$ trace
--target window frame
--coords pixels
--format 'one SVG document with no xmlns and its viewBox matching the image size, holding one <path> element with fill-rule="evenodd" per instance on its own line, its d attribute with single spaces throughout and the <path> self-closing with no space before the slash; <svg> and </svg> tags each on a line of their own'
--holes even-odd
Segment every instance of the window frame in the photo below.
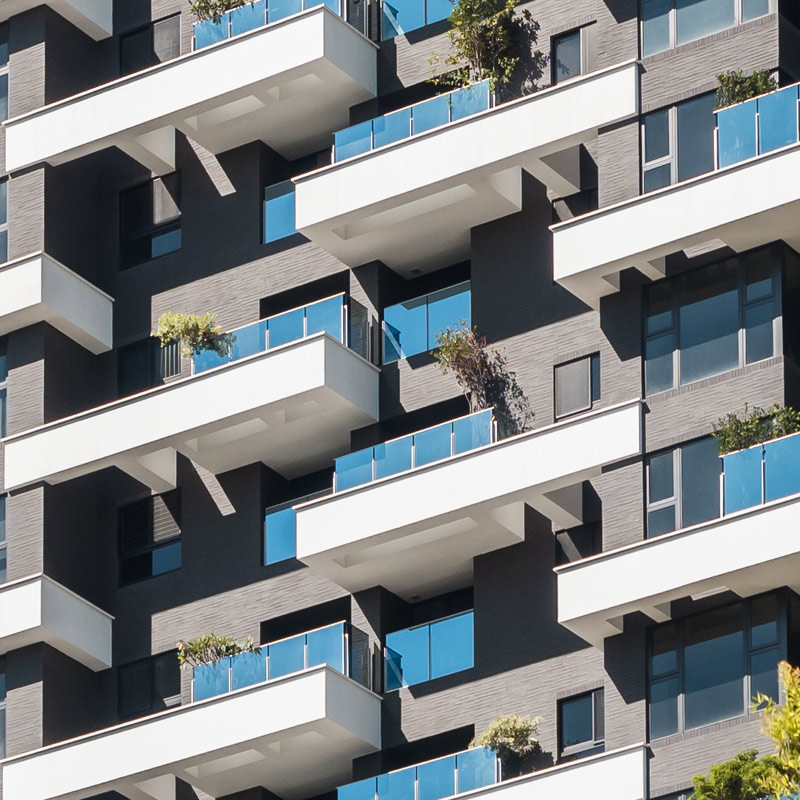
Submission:
<svg viewBox="0 0 800 800">
<path fill-rule="evenodd" d="M 551 85 L 554 86 L 567 80 L 587 74 L 588 68 L 587 37 L 585 33 L 586 25 L 582 25 L 553 35 L 550 40 L 551 66 Z M 557 60 L 555 56 L 557 43 L 562 40 L 577 33 L 579 37 L 579 44 L 580 64 L 578 74 L 569 77 L 559 81 L 557 75 Z"/>
<path fill-rule="evenodd" d="M 0 692 L 0 759 L 5 758 L 7 754 L 6 750 L 7 732 L 7 715 L 6 717 L 7 702 L 6 661 L 5 656 L 0 656 L 0 688 L 3 688 Z"/>
<path fill-rule="evenodd" d="M 553 408 L 555 421 L 561 421 L 593 410 L 602 398 L 601 356 L 599 351 L 594 353 L 554 364 L 553 369 Z M 582 361 L 586 361 L 589 375 L 588 383 L 589 387 L 589 403 L 584 407 L 558 415 L 558 388 L 557 375 L 560 368 L 576 364 Z"/>
<path fill-rule="evenodd" d="M 118 41 L 118 63 L 119 73 L 121 77 L 136 74 L 150 67 L 170 61 L 175 59 L 167 59 L 163 61 L 155 60 L 148 65 L 137 70 L 126 72 L 123 65 L 123 41 L 128 38 L 143 33 L 149 33 L 150 50 L 155 54 L 155 35 L 156 25 L 171 19 L 178 18 L 178 38 L 177 43 L 180 51 L 180 41 L 181 37 L 180 24 L 180 12 L 176 12 L 135 27 L 120 33 Z"/>
<path fill-rule="evenodd" d="M 180 673 L 180 667 L 177 660 L 177 649 L 171 649 L 122 664 L 117 667 L 117 717 L 122 720 L 130 720 L 152 712 L 161 700 L 167 708 L 179 705 L 181 700 Z M 147 662 L 149 668 L 148 675 L 150 702 L 149 707 L 127 713 L 123 713 L 122 705 L 120 671 L 143 664 Z M 178 692 L 165 697 L 157 696 L 155 692 L 156 683 L 155 676 L 157 660 L 171 658 L 175 660 L 178 679 Z"/>
<path fill-rule="evenodd" d="M 605 747 L 605 709 L 604 686 L 560 699 L 557 704 L 558 746 L 558 762 L 572 761 L 581 756 L 591 755 L 603 751 Z M 591 697 L 592 721 L 592 739 L 566 746 L 563 745 L 563 708 L 569 702 L 579 700 L 588 696 Z M 598 714 L 598 704 L 602 704 L 603 714 Z"/>
<path fill-rule="evenodd" d="M 8 366 L 7 353 L 8 337 L 4 336 L 0 338 L 0 365 L 2 365 L 2 370 L 0 370 L 0 437 L 7 435 L 7 417 L 8 395 Z"/>
<path fill-rule="evenodd" d="M 0 571 L 0 585 L 7 581 L 7 510 L 8 506 L 7 501 L 7 495 L 0 495 L 0 558 L 6 564 Z"/>
<path fill-rule="evenodd" d="M 6 108 L 6 116 L 4 117 L 0 113 L 0 121 L 4 121 L 10 117 L 10 84 L 11 80 L 9 68 L 10 64 L 8 40 L 9 34 L 9 27 L 7 22 L 0 24 L 0 45 L 5 45 L 5 52 L 6 56 L 5 61 L 0 60 L 0 81 L 5 75 L 6 89 L 6 96 L 5 100 Z"/>
</svg>

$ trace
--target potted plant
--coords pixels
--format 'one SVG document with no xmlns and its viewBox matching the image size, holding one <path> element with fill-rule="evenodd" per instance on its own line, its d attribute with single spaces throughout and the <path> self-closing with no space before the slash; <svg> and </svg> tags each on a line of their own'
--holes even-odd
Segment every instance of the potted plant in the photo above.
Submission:
<svg viewBox="0 0 800 800">
<path fill-rule="evenodd" d="M 792 408 L 777 403 L 766 410 L 756 406 L 751 409 L 746 403 L 741 418 L 737 412 L 732 412 L 719 419 L 713 425 L 713 435 L 717 438 L 719 454 L 725 455 L 795 433 L 800 431 L 800 413 Z"/>
<path fill-rule="evenodd" d="M 488 748 L 496 752 L 501 762 L 503 779 L 533 771 L 531 757 L 539 751 L 538 733 L 541 717 L 521 716 L 512 713 L 496 717 L 481 734 L 475 737 L 470 744 L 470 748 L 481 747 Z"/>
<path fill-rule="evenodd" d="M 191 10 L 199 21 L 212 20 L 216 23 L 220 23 L 222 15 L 228 11 L 244 6 L 248 3 L 252 4 L 255 0 L 190 0 Z"/>
<path fill-rule="evenodd" d="M 152 335 L 158 338 L 163 346 L 175 341 L 181 341 L 181 355 L 186 359 L 197 353 L 206 350 L 212 351 L 223 357 L 228 355 L 229 347 L 236 338 L 231 334 L 222 333 L 216 321 L 216 314 L 194 315 L 168 312 L 161 315 L 159 319 L 157 328 Z"/>
<path fill-rule="evenodd" d="M 230 637 L 216 635 L 213 630 L 209 635 L 203 634 L 195 639 L 177 642 L 177 656 L 181 668 L 192 668 L 207 664 L 216 665 L 221 659 L 246 652 L 259 653 L 261 649 L 250 636 L 243 644 Z"/>
<path fill-rule="evenodd" d="M 778 83 L 768 70 L 757 70 L 747 76 L 740 70 L 734 70 L 716 75 L 719 85 L 717 92 L 715 108 L 718 110 L 734 104 L 740 103 L 778 89 Z"/>
</svg>

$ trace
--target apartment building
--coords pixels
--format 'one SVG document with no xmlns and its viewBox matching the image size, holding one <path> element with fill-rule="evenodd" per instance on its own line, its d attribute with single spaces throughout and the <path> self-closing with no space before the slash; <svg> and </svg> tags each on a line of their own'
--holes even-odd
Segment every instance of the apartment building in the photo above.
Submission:
<svg viewBox="0 0 800 800">
<path fill-rule="evenodd" d="M 449 2 L 435 0 L 254 0 L 214 21 L 198 21 L 186 0 L 0 0 L 0 587 L 0 766 L 3 800 L 389 800 L 431 800 L 463 794 L 495 800 L 592 795 L 600 800 L 686 800 L 694 775 L 746 748 L 771 749 L 749 700 L 758 690 L 777 697 L 777 661 L 800 662 L 800 482 L 794 437 L 720 459 L 711 431 L 717 418 L 749 406 L 800 405 L 800 8 L 795 0 L 532 0 L 522 4 L 540 25 L 537 46 L 549 59 L 533 93 L 494 97 L 485 82 L 445 96 L 430 81 L 432 55 L 447 56 Z M 505 355 L 535 414 L 530 430 L 510 433 L 490 408 L 475 412 L 432 356 L 440 330 L 468 324 Z M 541 717 L 534 772 L 515 776 L 492 752 L 468 745 L 497 716 L 510 713 Z M 150 335 L 163 313 L 216 314 L 229 349 L 187 353 Z M 263 643 L 260 651 L 180 670 L 175 643 L 211 633 Z M 718 73 L 771 71 L 782 89 L 715 113 Z"/>
</svg>

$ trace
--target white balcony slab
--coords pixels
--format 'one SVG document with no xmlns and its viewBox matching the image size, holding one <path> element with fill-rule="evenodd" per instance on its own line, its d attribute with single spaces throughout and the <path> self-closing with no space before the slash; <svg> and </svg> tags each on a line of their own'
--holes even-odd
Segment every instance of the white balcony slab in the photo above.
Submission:
<svg viewBox="0 0 800 800">
<path fill-rule="evenodd" d="M 800 175 L 800 144 L 788 147 L 553 226 L 554 279 L 585 302 L 597 308 L 601 297 L 618 291 L 620 271 L 633 266 L 654 280 L 664 276 L 664 256 L 707 244 L 726 245 L 738 252 L 781 239 L 800 251 L 800 183 L 793 176 Z"/>
<path fill-rule="evenodd" d="M 286 800 L 297 800 L 331 790 L 350 779 L 352 759 L 380 749 L 380 698 L 354 681 L 324 665 L 201 702 L 168 711 L 5 760 L 2 765 L 4 800 L 77 800 L 113 790 L 132 800 L 175 800 L 175 778 L 179 778 L 214 798 L 262 785 Z"/>
<path fill-rule="evenodd" d="M 178 451 L 215 474 L 260 461 L 290 478 L 322 468 L 349 446 L 349 432 L 378 419 L 378 369 L 325 333 L 303 339 L 4 439 L 5 447 L 5 483 L 7 490 L 41 481 L 53 484 L 115 466 L 159 492 L 175 486 L 175 456 Z"/>
<path fill-rule="evenodd" d="M 404 275 L 415 269 L 425 272 L 469 257 L 470 228 L 521 210 L 521 172 L 523 168 L 559 194 L 571 194 L 579 190 L 578 146 L 596 137 L 599 128 L 638 114 L 638 64 L 627 63 L 567 81 L 542 91 L 294 179 L 296 186 L 296 229 L 352 268 L 377 258 Z"/>
<path fill-rule="evenodd" d="M 112 616 L 45 575 L 41 573 L 0 585 L 0 654 L 33 644 L 44 642 L 93 670 L 100 671 L 110 667 L 112 662 Z"/>
<path fill-rule="evenodd" d="M 45 253 L 37 252 L 0 265 L 0 336 L 43 321 L 47 322 L 96 355 L 110 350 L 113 344 L 113 299 L 93 285 Z"/>
<path fill-rule="evenodd" d="M 641 402 L 636 400 L 520 435 L 445 460 L 297 506 L 297 557 L 313 569 L 351 592 L 380 585 L 407 599 L 434 595 L 470 584 L 474 557 L 524 540 L 524 507 L 527 503 L 566 528 L 582 522 L 582 481 L 599 474 L 604 466 L 641 453 Z"/>
<path fill-rule="evenodd" d="M 624 615 L 639 611 L 660 623 L 670 618 L 670 602 L 681 598 L 730 589 L 742 598 L 786 585 L 800 591 L 800 540 L 796 534 L 800 525 L 800 495 L 789 498 L 641 542 L 556 568 L 558 579 L 558 618 L 560 623 L 595 646 L 602 647 L 604 639 L 622 632 Z"/>
<path fill-rule="evenodd" d="M 376 96 L 376 45 L 323 5 L 296 15 L 120 79 L 5 122 L 6 130 L 6 169 L 11 172 L 41 162 L 57 165 L 114 145 L 159 174 L 174 170 L 174 133 L 177 129 L 215 154 L 260 139 L 289 160 L 326 147 L 333 131 L 349 124 L 349 107 Z"/>
<path fill-rule="evenodd" d="M 0 0 L 0 22 L 4 22 L 16 15 L 42 5 L 47 5 L 96 41 L 111 36 L 113 31 L 113 0 Z"/>
</svg>

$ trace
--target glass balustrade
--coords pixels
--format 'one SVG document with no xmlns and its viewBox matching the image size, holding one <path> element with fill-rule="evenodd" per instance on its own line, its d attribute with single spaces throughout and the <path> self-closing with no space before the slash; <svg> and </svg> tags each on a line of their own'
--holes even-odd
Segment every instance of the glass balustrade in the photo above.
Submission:
<svg viewBox="0 0 800 800">
<path fill-rule="evenodd" d="M 428 464 L 493 443 L 496 439 L 496 427 L 492 409 L 488 409 L 353 453 L 335 459 L 334 482 L 334 491 L 341 491 Z"/>
<path fill-rule="evenodd" d="M 724 513 L 728 514 L 800 493 L 800 434 L 795 434 L 723 456 Z"/>
<path fill-rule="evenodd" d="M 196 702 L 324 664 L 353 679 L 365 686 L 370 687 L 368 638 L 366 634 L 345 622 L 339 622 L 322 628 L 277 641 L 262 645 L 259 652 L 246 652 L 195 667 L 193 671 L 192 699 Z"/>
<path fill-rule="evenodd" d="M 475 748 L 339 787 L 337 791 L 337 800 L 437 800 L 496 784 L 501 780 L 500 763 L 496 753 L 488 748 Z"/>
<path fill-rule="evenodd" d="M 467 87 L 461 88 L 365 122 L 350 127 L 335 133 L 333 155 L 336 162 L 406 139 L 414 135 L 464 118 L 488 109 L 494 104 L 488 80 Z"/>
<path fill-rule="evenodd" d="M 290 501 L 267 508 L 265 512 L 264 529 L 264 564 L 269 565 L 296 557 L 296 513 L 292 507 L 330 493 L 330 489 L 326 490 L 298 497 Z"/>
<path fill-rule="evenodd" d="M 798 105 L 800 84 L 795 84 L 779 90 L 721 110 L 717 112 L 717 162 L 720 169 L 798 142 L 800 138 L 800 129 L 798 125 Z"/>
</svg>

